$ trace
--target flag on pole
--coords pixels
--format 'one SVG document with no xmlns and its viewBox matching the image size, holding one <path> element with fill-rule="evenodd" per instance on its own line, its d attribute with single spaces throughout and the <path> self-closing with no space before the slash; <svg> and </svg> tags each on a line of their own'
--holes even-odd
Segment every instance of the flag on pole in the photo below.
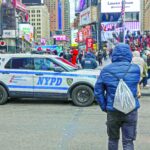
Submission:
<svg viewBox="0 0 150 150">
<path fill-rule="evenodd" d="M 122 0 L 121 15 L 121 17 L 122 25 L 123 25 L 125 21 L 125 0 Z"/>
<path fill-rule="evenodd" d="M 118 23 L 116 25 L 116 29 L 119 28 L 121 28 L 121 31 L 124 26 L 125 20 L 125 0 L 122 0 L 121 7 L 120 18 L 118 19 Z"/>
</svg>

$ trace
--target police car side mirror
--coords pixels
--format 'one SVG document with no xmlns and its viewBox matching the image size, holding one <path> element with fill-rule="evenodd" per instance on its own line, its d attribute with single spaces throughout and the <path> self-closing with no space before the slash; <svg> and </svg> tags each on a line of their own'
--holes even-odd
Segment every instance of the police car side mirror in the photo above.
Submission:
<svg viewBox="0 0 150 150">
<path fill-rule="evenodd" d="M 59 67 L 55 67 L 54 70 L 56 72 L 63 72 L 65 70 L 63 68 Z"/>
</svg>

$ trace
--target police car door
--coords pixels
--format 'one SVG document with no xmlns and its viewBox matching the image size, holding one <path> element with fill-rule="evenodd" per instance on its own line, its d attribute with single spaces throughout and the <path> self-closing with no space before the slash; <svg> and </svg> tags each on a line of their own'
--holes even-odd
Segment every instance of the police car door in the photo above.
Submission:
<svg viewBox="0 0 150 150">
<path fill-rule="evenodd" d="M 60 72 L 54 72 L 54 68 L 58 66 L 57 64 L 52 61 L 48 58 L 34 58 L 34 66 L 35 70 L 34 79 L 34 96 L 37 97 L 54 97 L 54 98 L 60 95 L 62 96 L 63 92 L 66 96 L 67 94 L 67 87 L 65 87 L 64 82 L 64 78 L 62 77 Z"/>
<path fill-rule="evenodd" d="M 12 58 L 11 58 L 5 66 L 5 71 L 3 72 L 4 76 L 3 78 L 3 82 L 8 86 L 10 93 L 11 96 L 28 97 L 33 97 L 33 59 L 29 58 L 21 58 L 16 57 Z"/>
</svg>

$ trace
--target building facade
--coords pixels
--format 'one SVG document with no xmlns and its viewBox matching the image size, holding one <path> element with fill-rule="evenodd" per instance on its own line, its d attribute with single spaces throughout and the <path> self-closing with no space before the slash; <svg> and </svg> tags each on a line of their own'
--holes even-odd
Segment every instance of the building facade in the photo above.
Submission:
<svg viewBox="0 0 150 150">
<path fill-rule="evenodd" d="M 46 5 L 35 5 L 31 6 L 27 6 L 27 7 L 29 14 L 29 20 L 30 24 L 32 24 L 34 28 L 35 34 L 35 41 L 40 41 L 38 40 L 44 39 L 49 40 L 50 36 L 50 32 L 49 19 L 49 13 L 48 9 Z"/>
<path fill-rule="evenodd" d="M 70 4 L 69 0 L 45 0 L 45 4 L 47 5 L 50 15 L 50 30 L 53 36 L 53 34 L 62 34 L 64 32 L 68 34 L 69 33 L 70 35 Z"/>
<path fill-rule="evenodd" d="M 144 17 L 144 31 L 150 31 L 150 0 L 145 0 L 145 4 Z"/>
<path fill-rule="evenodd" d="M 64 9 L 63 7 L 64 13 L 64 19 L 63 28 L 65 35 L 67 35 L 70 40 L 71 36 L 70 23 L 70 4 L 69 0 L 63 0 L 63 5 Z"/>
<path fill-rule="evenodd" d="M 95 50 L 97 49 L 97 44 L 96 46 L 97 40 L 97 35 L 98 27 L 100 30 L 100 26 L 99 28 L 97 22 L 98 21 L 97 10 L 97 0 L 84 0 L 81 2 L 80 0 L 76 0 L 78 1 L 75 1 L 75 11 L 76 19 L 74 21 L 74 27 L 78 29 L 77 35 L 77 39 L 74 40 L 77 41 L 78 45 L 78 48 L 81 50 L 87 51 L 90 47 L 91 50 L 91 48 Z"/>
<path fill-rule="evenodd" d="M 45 0 L 45 4 L 47 5 L 50 16 L 50 23 L 49 24 L 51 33 L 57 30 L 58 30 L 58 16 L 57 18 L 58 14 L 57 7 L 58 3 L 57 0 Z"/>
<path fill-rule="evenodd" d="M 28 37 L 28 41 L 25 37 L 24 40 L 20 35 L 20 30 L 19 28 L 20 24 L 27 24 L 28 20 L 28 13 L 25 5 L 23 4 L 22 4 L 21 0 L 11 1 L 13 0 L 4 0 L 6 1 L 1 1 L 0 5 L 1 7 L 0 17 L 1 15 L 0 22 L 0 29 L 1 27 L 0 40 L 4 43 L 6 44 L 2 45 L 4 46 L 0 45 L 0 50 L 3 50 L 1 51 L 12 53 L 25 51 L 27 50 L 26 48 L 31 46 L 32 41 L 29 40 L 32 40 Z M 28 35 L 26 35 L 27 38 Z M 22 35 L 25 36 L 24 34 Z"/>
<path fill-rule="evenodd" d="M 141 0 L 141 14 L 140 18 L 141 26 L 141 31 L 143 32 L 144 31 L 145 21 L 145 0 Z"/>
</svg>

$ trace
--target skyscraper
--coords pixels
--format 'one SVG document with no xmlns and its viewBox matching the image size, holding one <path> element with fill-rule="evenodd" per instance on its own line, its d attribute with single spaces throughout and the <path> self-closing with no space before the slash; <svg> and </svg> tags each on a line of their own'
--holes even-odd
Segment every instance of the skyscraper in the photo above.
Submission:
<svg viewBox="0 0 150 150">
<path fill-rule="evenodd" d="M 30 22 L 33 26 L 35 30 L 35 34 L 36 34 L 35 40 L 45 39 L 49 40 L 50 33 L 49 28 L 49 13 L 46 5 L 32 5 L 34 6 L 30 5 L 32 6 L 27 6 L 28 11 L 30 16 L 30 20 L 29 20 Z"/>
<path fill-rule="evenodd" d="M 70 4 L 69 0 L 62 0 L 64 1 L 63 5 L 64 3 L 64 31 L 69 38 L 70 38 L 71 34 L 70 27 Z"/>
<path fill-rule="evenodd" d="M 50 29 L 51 33 L 55 34 L 56 33 L 60 34 L 58 33 L 64 32 L 65 34 L 69 36 L 70 32 L 70 4 L 69 0 L 45 0 L 45 4 L 47 5 L 50 15 Z M 60 31 L 62 32 L 59 32 Z"/>
</svg>

